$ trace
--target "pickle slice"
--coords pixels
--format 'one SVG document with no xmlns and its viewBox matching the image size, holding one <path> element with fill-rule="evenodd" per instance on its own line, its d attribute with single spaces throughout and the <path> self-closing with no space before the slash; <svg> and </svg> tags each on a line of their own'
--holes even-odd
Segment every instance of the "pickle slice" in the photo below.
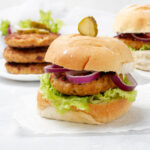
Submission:
<svg viewBox="0 0 150 150">
<path fill-rule="evenodd" d="M 17 30 L 17 33 L 22 34 L 22 33 L 25 34 L 35 33 L 42 34 L 49 34 L 50 32 L 46 30 L 42 29 L 30 28 L 28 29 L 21 29 Z"/>
<path fill-rule="evenodd" d="M 48 29 L 47 26 L 44 24 L 39 22 L 33 21 L 30 22 L 30 27 L 33 28 L 43 29 L 48 30 L 50 31 L 49 27 Z"/>
<path fill-rule="evenodd" d="M 87 17 L 86 17 L 82 19 L 78 25 L 78 31 L 81 32 L 79 33 L 83 35 L 96 37 L 98 32 L 97 25 L 95 18 L 91 16 Z"/>
</svg>

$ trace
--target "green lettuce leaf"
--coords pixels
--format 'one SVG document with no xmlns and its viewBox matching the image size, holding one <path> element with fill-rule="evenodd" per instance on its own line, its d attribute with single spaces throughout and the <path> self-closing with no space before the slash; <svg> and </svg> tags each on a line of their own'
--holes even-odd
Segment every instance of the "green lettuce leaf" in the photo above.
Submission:
<svg viewBox="0 0 150 150">
<path fill-rule="evenodd" d="M 72 106 L 75 106 L 77 109 L 87 111 L 89 110 L 88 104 L 90 103 L 93 104 L 103 103 L 107 103 L 117 98 L 124 98 L 131 102 L 135 101 L 136 96 L 137 92 L 135 91 L 126 92 L 119 89 L 120 88 L 110 89 L 106 91 L 107 92 L 96 94 L 98 95 L 86 96 L 83 97 L 79 96 L 68 96 L 63 94 L 59 92 L 51 86 L 49 78 L 51 76 L 48 73 L 43 75 L 40 78 L 41 82 L 40 86 L 40 90 L 42 93 L 44 98 L 51 100 L 52 104 L 56 109 L 58 113 L 64 113 L 72 109 Z"/>
<path fill-rule="evenodd" d="M 127 45 L 130 50 L 132 51 L 136 51 L 136 49 L 129 45 Z"/>
<path fill-rule="evenodd" d="M 52 16 L 52 14 L 49 10 L 47 13 L 42 10 L 40 10 L 40 17 L 39 22 L 40 22 L 47 25 L 48 26 L 50 21 L 53 21 Z"/>
<path fill-rule="evenodd" d="M 0 31 L 1 31 L 3 36 L 9 35 L 8 34 L 8 28 L 10 24 L 11 23 L 7 20 L 2 20 L 1 23 L 0 27 Z"/>
<path fill-rule="evenodd" d="M 84 110 L 88 111 L 88 101 L 89 97 L 88 96 L 84 97 L 74 96 L 67 96 L 63 94 L 62 94 L 53 88 L 51 87 L 49 77 L 50 76 L 48 73 L 43 75 L 39 78 L 41 79 L 40 90 L 42 93 L 44 98 L 45 98 L 52 101 L 52 105 L 55 107 L 56 107 L 57 112 L 61 113 L 65 113 L 66 111 L 71 110 L 72 105 L 73 106 L 76 106 L 77 109 Z"/>
<path fill-rule="evenodd" d="M 145 44 L 139 49 L 142 50 L 150 50 L 150 44 Z"/>
<path fill-rule="evenodd" d="M 62 21 L 58 19 L 53 19 L 52 17 L 52 13 L 50 11 L 46 12 L 45 12 L 42 10 L 40 10 L 40 16 L 39 23 L 45 24 L 47 27 L 48 28 L 49 28 L 51 32 L 56 33 L 58 33 L 63 25 L 64 25 L 63 21 Z M 31 20 L 29 19 L 25 20 L 20 21 L 18 25 L 20 26 L 18 27 L 25 28 L 32 28 L 30 25 Z"/>
<path fill-rule="evenodd" d="M 150 44 L 145 44 L 138 50 L 150 50 Z M 129 45 L 128 44 L 128 48 L 133 51 L 136 51 L 136 49 Z"/>
<path fill-rule="evenodd" d="M 95 103 L 108 102 L 112 101 L 113 99 L 120 98 L 124 98 L 131 102 L 134 102 L 136 97 L 137 92 L 135 90 L 128 92 L 122 91 L 121 89 L 117 88 L 113 89 L 110 89 L 103 93 L 104 94 L 100 93 L 98 95 L 94 95 L 94 98 L 92 101 L 91 102 L 91 103 Z M 93 100 L 96 99 L 97 102 L 95 102 L 95 100 Z"/>
<path fill-rule="evenodd" d="M 24 28 L 30 28 L 30 21 L 32 20 L 28 19 L 25 19 L 27 20 L 22 20 L 18 23 L 19 27 Z"/>
<path fill-rule="evenodd" d="M 60 19 L 55 19 L 55 21 L 52 17 L 52 13 L 50 11 L 46 12 L 45 12 L 42 10 L 40 10 L 40 18 L 39 22 L 45 24 L 46 24 L 46 25 L 52 32 L 57 33 L 59 32 L 61 28 L 64 24 L 63 21 L 59 20 Z"/>
</svg>

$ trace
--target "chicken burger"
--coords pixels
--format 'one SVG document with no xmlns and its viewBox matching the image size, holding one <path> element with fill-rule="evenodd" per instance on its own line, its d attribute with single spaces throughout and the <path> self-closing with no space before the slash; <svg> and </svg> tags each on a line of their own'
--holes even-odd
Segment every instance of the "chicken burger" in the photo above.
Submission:
<svg viewBox="0 0 150 150">
<path fill-rule="evenodd" d="M 124 43 L 117 39 L 108 37 L 95 37 L 85 36 L 78 34 L 72 34 L 68 35 L 63 35 L 54 40 L 50 46 L 46 54 L 45 59 L 46 62 L 51 62 L 52 64 L 45 67 L 45 74 L 40 77 L 41 81 L 40 88 L 38 92 L 37 101 L 38 112 L 42 117 L 59 120 L 75 122 L 82 123 L 94 124 L 98 124 L 110 122 L 118 118 L 124 114 L 128 111 L 131 105 L 135 100 L 136 96 L 136 92 L 134 89 L 137 84 L 133 77 L 132 77 L 130 73 L 133 68 L 133 60 L 132 55 L 128 47 Z"/>
<path fill-rule="evenodd" d="M 114 25 L 114 30 L 117 34 L 117 36 L 116 37 L 121 40 L 126 44 L 127 44 L 130 49 L 132 50 L 135 61 L 136 68 L 142 70 L 146 71 L 150 71 L 150 5 L 131 5 L 127 7 L 126 7 L 120 11 L 116 17 Z"/>
</svg>

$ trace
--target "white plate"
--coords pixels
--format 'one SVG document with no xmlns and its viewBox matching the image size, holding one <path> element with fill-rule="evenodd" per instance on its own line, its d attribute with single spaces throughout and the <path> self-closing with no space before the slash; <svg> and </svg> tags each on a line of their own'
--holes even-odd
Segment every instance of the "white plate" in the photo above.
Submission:
<svg viewBox="0 0 150 150">
<path fill-rule="evenodd" d="M 36 75 L 38 74 L 31 74 L 23 75 L 11 74 L 6 71 L 5 66 L 5 62 L 7 62 L 3 59 L 0 59 L 0 77 L 1 77 L 13 80 L 22 81 L 38 81 L 41 80 L 37 77 L 41 74 Z"/>
</svg>

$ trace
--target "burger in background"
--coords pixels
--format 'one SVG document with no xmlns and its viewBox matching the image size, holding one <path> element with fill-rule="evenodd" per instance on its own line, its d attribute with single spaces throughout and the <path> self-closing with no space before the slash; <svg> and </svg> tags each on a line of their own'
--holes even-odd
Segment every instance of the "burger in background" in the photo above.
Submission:
<svg viewBox="0 0 150 150">
<path fill-rule="evenodd" d="M 150 5 L 131 5 L 124 8 L 120 11 L 116 17 L 114 25 L 114 30 L 117 34 L 116 38 L 117 38 L 127 44 L 130 49 L 132 50 L 135 61 L 135 65 L 137 69 L 143 70 L 146 71 L 150 71 Z"/>
</svg>

